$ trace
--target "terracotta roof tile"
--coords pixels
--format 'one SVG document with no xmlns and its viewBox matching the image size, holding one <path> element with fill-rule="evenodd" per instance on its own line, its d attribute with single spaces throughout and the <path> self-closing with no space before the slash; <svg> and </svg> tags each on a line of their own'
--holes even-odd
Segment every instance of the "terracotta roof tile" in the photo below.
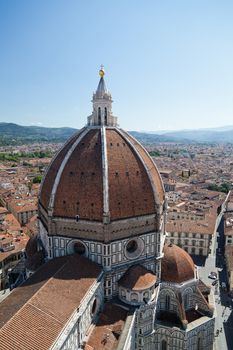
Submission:
<svg viewBox="0 0 233 350">
<path fill-rule="evenodd" d="M 125 288 L 137 291 L 146 289 L 151 287 L 156 284 L 157 277 L 150 271 L 149 271 L 144 267 L 140 265 L 133 265 L 135 266 L 131 266 L 121 278 L 119 281 L 119 285 L 123 286 Z"/>
<path fill-rule="evenodd" d="M 94 130 L 90 130 L 77 146 L 70 157 L 64 169 L 60 180 L 55 197 L 54 214 L 56 216 L 75 218 L 76 214 L 82 219 L 102 221 L 103 215 L 103 191 L 101 145 L 101 138 L 99 128 Z"/>
<path fill-rule="evenodd" d="M 116 130 L 107 129 L 106 132 L 107 150 L 108 158 L 109 196 L 109 203 L 111 220 L 150 214 L 155 213 L 155 202 L 152 188 L 149 177 L 143 164 L 132 147 L 127 142 Z"/>
<path fill-rule="evenodd" d="M 50 164 L 47 174 L 46 174 L 41 185 L 40 202 L 44 208 L 48 208 L 51 193 L 53 185 L 58 169 L 60 166 L 65 156 L 69 149 L 73 144 L 76 140 L 79 134 L 78 132 L 78 134 L 74 134 L 71 138 L 58 152 L 55 157 Z"/>
<path fill-rule="evenodd" d="M 49 349 L 72 314 L 76 309 L 87 292 L 96 280 L 101 272 L 101 267 L 82 256 L 77 255 L 57 258 L 45 264 L 29 279 L 21 286 L 17 288 L 4 300 L 0 304 L 0 328 L 1 350 L 14 349 L 26 350 L 31 349 L 42 350 Z"/>
<path fill-rule="evenodd" d="M 163 183 L 158 170 L 153 160 L 143 146 L 135 139 L 131 136 L 132 135 L 127 134 L 132 143 L 137 150 L 150 171 L 152 180 L 154 185 L 156 189 L 156 193 L 157 193 L 160 204 L 164 201 L 165 194 L 164 192 Z"/>
<path fill-rule="evenodd" d="M 144 149 L 135 141 L 129 140 L 127 135 L 117 129 L 106 128 L 106 135 L 108 175 L 109 208 L 111 220 L 115 220 L 138 216 L 154 214 L 159 200 L 159 205 L 164 199 L 164 194 L 161 180 L 158 172 L 152 160 Z M 62 172 L 55 196 L 54 205 L 54 216 L 62 217 L 75 218 L 78 214 L 80 219 L 100 221 L 103 221 L 103 203 L 104 191 L 103 187 L 102 144 L 102 140 L 100 128 L 94 129 L 86 129 L 87 133 L 73 151 Z M 49 200 L 56 175 L 68 150 L 77 138 L 77 136 L 68 142 L 52 162 L 41 188 L 40 202 L 47 211 L 48 209 Z M 147 167 L 153 176 L 149 177 Z M 156 195 L 154 194 L 153 185 L 156 187 Z M 141 157 L 137 154 L 140 153 Z"/>
<path fill-rule="evenodd" d="M 192 259 L 189 254 L 179 247 L 173 244 L 168 244 L 170 245 L 165 244 L 164 249 L 164 256 L 161 262 L 161 280 L 168 282 L 181 283 L 194 278 L 195 276 L 195 266 Z"/>
<path fill-rule="evenodd" d="M 128 311 L 119 306 L 109 302 L 109 303 L 105 304 L 103 311 L 100 315 L 99 319 L 90 336 L 85 346 L 85 350 L 94 349 L 112 350 L 117 348 L 118 343 L 120 335 L 124 327 L 124 325 L 128 312 Z"/>
</svg>

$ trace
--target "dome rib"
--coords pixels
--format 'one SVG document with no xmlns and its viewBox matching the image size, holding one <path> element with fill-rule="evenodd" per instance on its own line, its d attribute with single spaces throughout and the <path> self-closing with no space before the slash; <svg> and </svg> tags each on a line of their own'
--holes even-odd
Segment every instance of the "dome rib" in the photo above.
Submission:
<svg viewBox="0 0 233 350">
<path fill-rule="evenodd" d="M 139 151 L 132 143 L 130 139 L 130 135 L 126 132 L 124 131 L 123 133 L 122 131 L 118 129 L 118 133 L 119 133 L 126 139 L 128 143 L 137 155 L 142 163 L 144 167 L 146 170 L 148 177 L 149 177 L 151 186 L 154 194 L 155 202 L 158 204 L 160 204 L 159 197 L 158 199 L 157 189 L 155 188 L 151 172 L 151 168 L 150 170 L 147 165 Z"/>
<path fill-rule="evenodd" d="M 144 165 L 147 170 L 148 175 L 150 178 L 155 198 L 156 198 L 156 202 L 159 206 L 163 200 L 164 202 L 164 194 L 165 192 L 163 182 L 160 174 L 156 165 L 147 151 L 134 137 L 124 130 L 121 129 L 121 133 L 126 137 L 131 144 L 132 148 L 137 152 L 141 159 Z"/>
<path fill-rule="evenodd" d="M 144 165 L 134 148 L 123 134 L 116 128 L 107 128 L 106 132 L 108 159 L 109 183 L 109 207 L 111 220 L 116 220 L 146 215 L 154 215 L 157 211 L 153 191 L 150 178 Z"/>
<path fill-rule="evenodd" d="M 77 217 L 83 220 L 103 222 L 103 172 L 101 146 L 102 144 L 100 128 L 87 128 L 87 133 L 77 145 L 73 151 L 61 175 L 61 178 L 56 193 L 54 201 L 54 210 L 53 217 L 59 217 L 77 219 Z"/>
<path fill-rule="evenodd" d="M 83 130 L 83 131 L 78 137 L 71 147 L 68 151 L 63 160 L 60 166 L 55 179 L 51 193 L 50 198 L 49 205 L 49 209 L 54 209 L 54 202 L 56 194 L 57 189 L 62 175 L 63 171 L 73 152 L 77 146 L 84 137 L 89 131 L 87 128 Z"/>
<path fill-rule="evenodd" d="M 53 185 L 55 179 L 57 174 L 57 170 L 60 166 L 63 160 L 69 149 L 73 144 L 76 140 L 78 136 L 82 133 L 85 128 L 83 128 L 80 130 L 68 139 L 60 150 L 55 154 L 46 170 L 41 183 L 39 194 L 39 201 L 43 208 L 47 210 L 46 208 L 48 208 L 49 204 L 50 197 Z"/>
<path fill-rule="evenodd" d="M 105 216 L 109 216 L 109 192 L 108 173 L 108 165 L 107 154 L 106 135 L 106 131 L 105 126 L 102 126 L 101 129 L 101 141 L 102 139 L 101 146 L 102 159 L 103 177 L 103 215 Z"/>
<path fill-rule="evenodd" d="M 189 254 L 181 248 L 173 244 L 165 244 L 163 252 L 164 252 L 164 256 L 161 262 L 161 280 L 166 282 L 181 283 L 191 279 L 195 278 L 195 266 L 193 261 Z"/>
<path fill-rule="evenodd" d="M 154 179 L 157 175 L 157 170 L 151 175 L 155 166 L 152 160 L 147 160 L 153 169 L 149 169 L 144 158 L 150 157 L 139 148 L 137 149 L 129 135 L 115 127 L 99 126 L 97 127 L 87 127 L 77 134 L 65 145 L 52 162 L 48 170 L 41 188 L 40 200 L 41 208 L 45 210 L 42 214 L 46 217 L 79 219 L 91 221 L 97 221 L 106 224 L 118 220 L 149 215 L 158 218 L 163 201 L 163 196 L 160 197 L 157 193 L 156 183 L 160 184 L 157 191 L 161 192 L 160 179 Z"/>
</svg>

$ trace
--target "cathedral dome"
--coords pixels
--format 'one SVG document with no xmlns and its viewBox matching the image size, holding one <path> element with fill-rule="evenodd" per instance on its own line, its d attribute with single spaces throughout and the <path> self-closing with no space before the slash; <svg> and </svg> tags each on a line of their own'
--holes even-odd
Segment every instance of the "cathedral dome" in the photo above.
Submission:
<svg viewBox="0 0 233 350">
<path fill-rule="evenodd" d="M 115 220 L 155 213 L 157 206 L 162 203 L 164 194 L 162 184 L 157 170 L 152 160 L 143 147 L 127 133 L 117 128 L 90 128 L 86 127 L 73 136 L 60 151 L 52 162 L 43 182 L 40 195 L 40 202 L 46 211 L 53 210 L 53 215 L 59 217 L 75 218 L 78 214 L 79 219 L 103 221 L 103 216 L 109 214 L 111 220 Z"/>
<path fill-rule="evenodd" d="M 148 270 L 144 267 L 140 265 L 132 265 L 121 278 L 118 283 L 120 286 L 133 291 L 139 291 L 148 289 L 154 286 L 157 280 L 157 277 L 152 272 Z"/>
<path fill-rule="evenodd" d="M 164 256 L 161 262 L 161 281 L 167 282 L 182 283 L 195 277 L 195 266 L 192 259 L 189 254 L 179 247 L 172 244 L 166 245 L 165 243 L 163 253 L 164 251 Z"/>
<path fill-rule="evenodd" d="M 43 222 L 46 216 L 52 218 L 65 218 L 78 221 L 101 222 L 105 224 L 118 220 L 156 214 L 157 219 L 161 213 L 164 201 L 164 189 L 159 173 L 153 161 L 148 153 L 138 141 L 117 126 L 117 118 L 112 115 L 111 107 L 112 101 L 111 96 L 106 87 L 102 73 L 101 78 L 96 92 L 93 96 L 93 113 L 88 119 L 88 125 L 71 137 L 53 159 L 42 182 L 39 200 L 39 206 L 40 216 Z"/>
</svg>

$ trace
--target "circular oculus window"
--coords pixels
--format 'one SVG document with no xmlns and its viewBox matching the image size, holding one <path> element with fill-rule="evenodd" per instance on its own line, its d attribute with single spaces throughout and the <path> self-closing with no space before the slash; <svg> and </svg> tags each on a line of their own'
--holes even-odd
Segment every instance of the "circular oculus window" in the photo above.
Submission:
<svg viewBox="0 0 233 350">
<path fill-rule="evenodd" d="M 73 246 L 73 249 L 75 254 L 84 255 L 86 251 L 86 249 L 84 245 L 85 244 L 83 244 L 80 242 L 75 242 Z"/>
<path fill-rule="evenodd" d="M 125 253 L 126 257 L 130 259 L 134 259 L 138 257 L 142 254 L 144 247 L 144 242 L 139 238 L 135 238 L 137 239 L 132 239 L 127 242 L 125 246 Z"/>
</svg>

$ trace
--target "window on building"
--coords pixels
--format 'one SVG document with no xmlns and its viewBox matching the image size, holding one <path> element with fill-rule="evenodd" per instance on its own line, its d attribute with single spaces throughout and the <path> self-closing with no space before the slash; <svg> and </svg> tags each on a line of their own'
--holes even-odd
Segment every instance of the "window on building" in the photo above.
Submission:
<svg viewBox="0 0 233 350">
<path fill-rule="evenodd" d="M 201 239 L 204 239 L 204 235 L 202 233 L 200 236 Z"/>
<path fill-rule="evenodd" d="M 136 293 L 132 293 L 131 296 L 131 301 L 136 301 L 137 303 L 138 299 L 138 294 Z"/>
<path fill-rule="evenodd" d="M 203 249 L 201 247 L 199 250 L 199 255 L 203 255 Z"/>
<path fill-rule="evenodd" d="M 128 253 L 132 253 L 136 251 L 138 247 L 138 245 L 136 241 L 134 240 L 130 240 L 132 241 L 129 241 L 126 247 L 126 249 Z"/>
<path fill-rule="evenodd" d="M 192 245 L 195 246 L 196 245 L 196 241 L 194 240 L 192 240 Z"/>
<path fill-rule="evenodd" d="M 198 337 L 197 346 L 197 350 L 201 350 L 201 344 L 202 346 L 201 341 L 201 337 Z"/>
<path fill-rule="evenodd" d="M 165 302 L 165 306 L 166 310 L 170 310 L 170 296 L 168 295 L 166 295 Z"/>
<path fill-rule="evenodd" d="M 185 294 L 184 297 L 184 304 L 185 310 L 188 306 L 188 294 Z"/>
<path fill-rule="evenodd" d="M 105 106 L 105 125 L 107 125 L 107 108 Z"/>
<path fill-rule="evenodd" d="M 80 242 L 75 242 L 73 246 L 74 253 L 81 255 L 84 255 L 86 251 L 84 244 L 83 244 Z"/>
<path fill-rule="evenodd" d="M 196 234 L 194 232 L 192 236 L 193 236 L 194 239 L 196 236 Z"/>
<path fill-rule="evenodd" d="M 98 107 L 98 124 L 101 125 L 101 109 L 102 108 Z"/>
<path fill-rule="evenodd" d="M 162 340 L 161 346 L 161 350 L 167 350 L 167 341 L 166 340 Z"/>
<path fill-rule="evenodd" d="M 195 254 L 195 248 L 192 248 L 191 250 L 191 254 Z"/>
<path fill-rule="evenodd" d="M 126 293 L 124 289 L 122 289 L 121 292 L 121 297 L 125 298 L 126 297 Z"/>
</svg>

